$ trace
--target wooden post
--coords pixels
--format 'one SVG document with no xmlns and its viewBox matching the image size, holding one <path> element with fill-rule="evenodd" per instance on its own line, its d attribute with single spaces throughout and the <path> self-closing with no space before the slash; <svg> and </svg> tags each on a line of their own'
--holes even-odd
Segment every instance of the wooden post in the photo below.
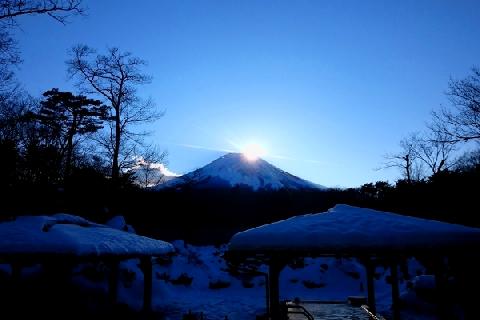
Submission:
<svg viewBox="0 0 480 320">
<path fill-rule="evenodd" d="M 269 315 L 270 315 L 270 299 L 269 278 L 269 274 L 267 273 L 265 273 L 265 287 L 266 293 L 265 291 L 266 299 L 266 314 Z"/>
<path fill-rule="evenodd" d="M 11 280 L 12 278 L 11 288 L 13 289 L 12 296 L 13 294 L 15 300 L 18 301 L 18 299 L 21 299 L 22 293 L 21 294 L 22 289 L 21 280 L 22 267 L 21 264 L 15 261 L 16 262 L 11 263 Z"/>
<path fill-rule="evenodd" d="M 150 256 L 146 257 L 141 258 L 141 268 L 144 275 L 144 292 L 143 311 L 147 313 L 151 312 L 152 310 L 152 284 L 153 280 L 152 271 L 152 260 Z"/>
<path fill-rule="evenodd" d="M 12 279 L 16 286 L 18 285 L 21 279 L 21 275 L 22 269 L 21 265 L 17 262 L 13 262 L 12 264 L 11 262 L 11 275 Z"/>
<path fill-rule="evenodd" d="M 279 263 L 275 260 L 271 260 L 269 266 L 268 282 L 269 296 L 269 310 L 270 319 L 275 320 L 280 320 L 280 312 L 279 289 L 279 278 L 281 267 Z"/>
<path fill-rule="evenodd" d="M 108 279 L 108 295 L 111 306 L 113 306 L 117 303 L 118 289 L 118 285 L 119 265 L 119 261 L 113 259 L 108 262 L 109 270 L 110 268 Z"/>
<path fill-rule="evenodd" d="M 451 319 L 448 311 L 448 300 L 446 297 L 446 286 L 445 267 L 443 257 L 435 259 L 434 273 L 437 299 L 437 311 L 439 319 Z"/>
<path fill-rule="evenodd" d="M 367 280 L 368 300 L 368 304 L 370 312 L 376 315 L 375 291 L 374 279 L 375 267 L 373 261 L 369 258 L 365 260 L 366 272 Z"/>
<path fill-rule="evenodd" d="M 399 295 L 399 291 L 398 274 L 397 263 L 393 262 L 392 261 L 390 267 L 391 271 L 391 275 L 392 297 L 393 320 L 399 320 L 400 318 L 400 311 L 399 300 L 400 302 Z"/>
</svg>

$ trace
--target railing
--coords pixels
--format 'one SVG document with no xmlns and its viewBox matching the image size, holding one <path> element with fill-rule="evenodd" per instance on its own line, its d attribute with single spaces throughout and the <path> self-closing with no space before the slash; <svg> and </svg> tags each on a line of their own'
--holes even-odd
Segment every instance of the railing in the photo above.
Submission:
<svg viewBox="0 0 480 320">
<path fill-rule="evenodd" d="M 367 305 L 362 305 L 361 308 L 369 315 L 370 319 L 375 320 L 384 320 L 386 319 L 380 316 L 378 316 L 372 313 L 369 309 Z"/>
<path fill-rule="evenodd" d="M 303 315 L 309 320 L 314 320 L 314 318 L 313 316 L 307 309 L 300 305 L 287 304 L 286 306 L 287 310 L 287 314 L 299 314 Z M 298 310 L 291 310 L 289 309 L 300 309 Z"/>
</svg>

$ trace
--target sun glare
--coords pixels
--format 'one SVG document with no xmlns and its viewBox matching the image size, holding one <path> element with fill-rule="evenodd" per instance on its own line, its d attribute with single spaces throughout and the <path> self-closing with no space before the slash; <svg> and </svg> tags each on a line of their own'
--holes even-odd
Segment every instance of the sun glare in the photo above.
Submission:
<svg viewBox="0 0 480 320">
<path fill-rule="evenodd" d="M 253 143 L 245 146 L 242 151 L 243 156 L 247 159 L 247 160 L 252 162 L 257 160 L 265 155 L 265 149 L 259 145 L 255 143 Z"/>
</svg>

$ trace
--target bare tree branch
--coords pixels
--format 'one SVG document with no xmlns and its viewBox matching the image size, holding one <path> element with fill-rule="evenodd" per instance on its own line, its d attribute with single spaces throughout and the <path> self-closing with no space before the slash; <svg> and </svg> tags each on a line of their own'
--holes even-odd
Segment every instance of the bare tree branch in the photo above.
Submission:
<svg viewBox="0 0 480 320">
<path fill-rule="evenodd" d="M 15 18 L 26 15 L 44 14 L 63 24 L 67 24 L 69 16 L 85 14 L 85 8 L 82 7 L 82 0 L 0 0 L 0 23 L 16 26 Z"/>
<path fill-rule="evenodd" d="M 127 52 L 122 52 L 117 48 L 109 48 L 105 54 L 98 54 L 92 49 L 85 45 L 79 45 L 72 48 L 70 55 L 71 59 L 67 61 L 69 76 L 78 80 L 77 85 L 85 92 L 94 93 L 102 98 L 110 106 L 110 130 L 107 135 L 102 137 L 103 145 L 111 156 L 112 170 L 112 178 L 117 179 L 122 168 L 132 165 L 137 146 L 142 144 L 142 138 L 147 133 L 134 131 L 133 126 L 159 119 L 164 114 L 155 111 L 155 105 L 151 99 L 143 100 L 137 95 L 137 87 L 151 82 L 151 77 L 141 71 L 147 62 Z"/>
<path fill-rule="evenodd" d="M 433 121 L 428 127 L 446 142 L 453 143 L 472 141 L 480 141 L 480 69 L 474 66 L 470 76 L 464 79 L 459 80 L 451 79 L 449 84 L 449 88 L 447 92 L 452 108 L 442 108 L 438 111 L 432 112 Z"/>
<path fill-rule="evenodd" d="M 384 156 L 386 160 L 382 168 L 397 168 L 401 170 L 402 176 L 409 184 L 413 181 L 418 180 L 422 177 L 422 166 L 418 164 L 418 154 L 416 146 L 416 134 L 412 134 L 412 135 L 405 139 L 401 140 L 400 144 L 401 150 L 397 153 L 388 154 Z"/>
</svg>

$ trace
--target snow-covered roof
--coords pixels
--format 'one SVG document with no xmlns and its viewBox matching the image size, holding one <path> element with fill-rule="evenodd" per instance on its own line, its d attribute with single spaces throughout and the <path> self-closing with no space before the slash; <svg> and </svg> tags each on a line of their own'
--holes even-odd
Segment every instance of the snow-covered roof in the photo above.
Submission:
<svg viewBox="0 0 480 320">
<path fill-rule="evenodd" d="M 94 223 L 80 217 L 66 214 L 59 214 L 51 216 L 21 216 L 12 221 L 0 222 L 0 255 L 20 255 L 25 254 L 89 256 L 152 256 L 165 254 L 174 251 L 173 246 L 166 242 L 137 235 Z"/>
<path fill-rule="evenodd" d="M 337 254 L 351 254 L 362 253 L 371 254 L 405 252 L 409 253 L 446 251 L 453 250 L 458 253 L 463 250 L 480 248 L 480 229 L 406 216 L 385 212 L 345 205 L 337 205 L 326 212 L 293 217 L 289 219 L 254 228 L 234 235 L 229 244 L 229 250 L 235 252 L 254 252 L 259 253 L 274 252 L 311 253 L 320 255 Z"/>
</svg>

